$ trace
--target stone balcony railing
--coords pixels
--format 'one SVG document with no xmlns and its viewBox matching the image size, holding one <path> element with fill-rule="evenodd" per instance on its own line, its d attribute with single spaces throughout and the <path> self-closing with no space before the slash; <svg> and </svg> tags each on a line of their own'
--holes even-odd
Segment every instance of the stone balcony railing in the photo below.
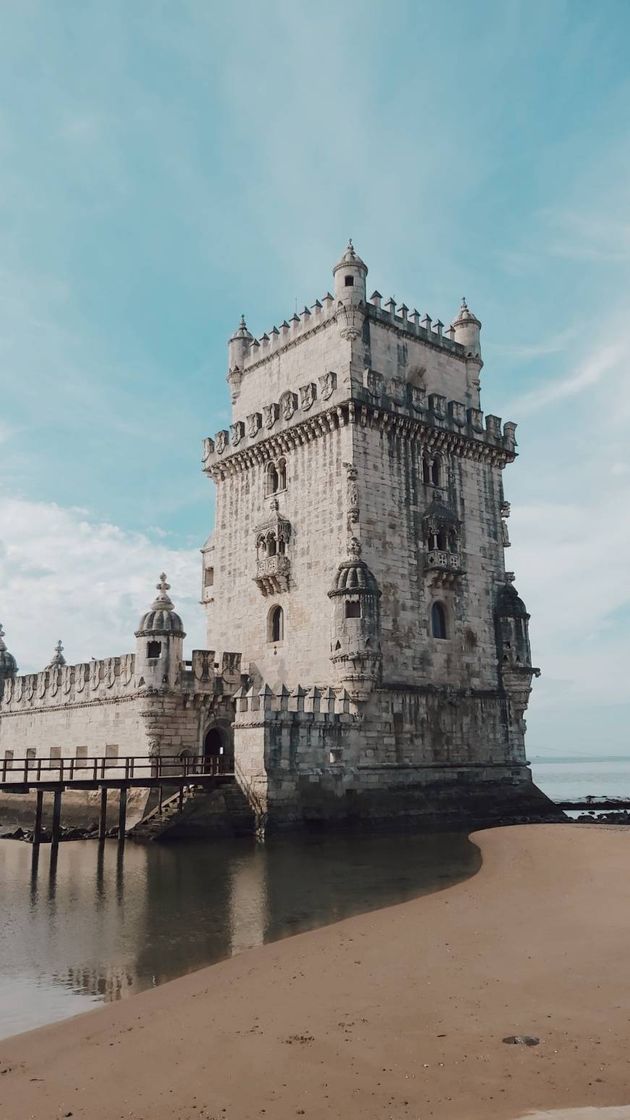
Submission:
<svg viewBox="0 0 630 1120">
<path fill-rule="evenodd" d="M 255 581 L 264 596 L 289 590 L 290 560 L 285 554 L 277 554 L 272 556 L 265 557 L 258 560 Z"/>
<path fill-rule="evenodd" d="M 434 571 L 455 574 L 461 572 L 462 568 L 461 558 L 459 553 L 450 552 L 437 549 L 432 549 L 425 553 L 424 567 L 426 571 Z"/>
</svg>

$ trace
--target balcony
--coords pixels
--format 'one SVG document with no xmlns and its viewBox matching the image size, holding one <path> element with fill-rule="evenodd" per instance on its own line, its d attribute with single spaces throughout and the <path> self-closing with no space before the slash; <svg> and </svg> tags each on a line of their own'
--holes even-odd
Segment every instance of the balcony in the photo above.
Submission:
<svg viewBox="0 0 630 1120">
<path fill-rule="evenodd" d="M 424 560 L 424 564 L 425 572 L 434 574 L 441 577 L 441 582 L 449 582 L 462 572 L 462 561 L 459 553 L 436 549 L 425 551 Z"/>
<path fill-rule="evenodd" d="M 264 596 L 289 590 L 290 560 L 285 554 L 277 554 L 258 559 L 255 581 Z"/>
</svg>

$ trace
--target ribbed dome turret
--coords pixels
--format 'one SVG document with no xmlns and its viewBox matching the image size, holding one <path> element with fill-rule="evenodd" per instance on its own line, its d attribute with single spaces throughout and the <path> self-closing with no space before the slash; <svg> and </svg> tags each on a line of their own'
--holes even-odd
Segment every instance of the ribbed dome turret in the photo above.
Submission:
<svg viewBox="0 0 630 1120">
<path fill-rule="evenodd" d="M 473 323 L 480 327 L 481 323 L 477 318 L 470 310 L 467 304 L 465 297 L 463 297 L 461 305 L 456 318 L 453 321 L 453 326 L 456 327 L 460 325 Z"/>
<path fill-rule="evenodd" d="M 9 678 L 16 675 L 18 668 L 17 663 L 15 658 L 7 649 L 4 639 L 5 634 L 1 622 L 0 625 L 0 680 Z"/>
<path fill-rule="evenodd" d="M 244 315 L 241 315 L 241 317 L 239 325 L 232 335 L 230 341 L 241 339 L 247 340 L 249 343 L 254 339 L 247 327 Z"/>
<path fill-rule="evenodd" d="M 332 587 L 328 594 L 330 598 L 347 594 L 358 594 L 362 593 L 380 596 L 380 592 L 375 577 L 365 562 L 360 559 L 361 553 L 361 547 L 359 542 L 356 538 L 352 538 L 349 547 L 350 558 L 340 564 L 336 573 Z"/>
<path fill-rule="evenodd" d="M 66 665 L 66 660 L 63 654 L 63 645 L 60 639 L 56 644 L 52 658 L 46 667 L 49 668 L 62 667 Z"/>
<path fill-rule="evenodd" d="M 161 573 L 160 580 L 157 586 L 158 594 L 154 600 L 149 611 L 144 614 L 140 621 L 139 627 L 134 636 L 138 637 L 153 634 L 161 634 L 185 637 L 182 621 L 179 615 L 175 612 L 173 603 L 168 594 L 170 586 L 166 580 L 166 573 Z"/>
<path fill-rule="evenodd" d="M 524 618 L 529 619 L 529 614 L 523 601 L 518 594 L 509 576 L 510 575 L 506 575 L 507 582 L 501 588 L 498 594 L 497 599 L 496 613 L 498 617 Z"/>
<path fill-rule="evenodd" d="M 350 238 L 348 244 L 342 256 L 333 269 L 333 275 L 340 269 L 350 266 L 363 270 L 366 275 L 368 271 L 367 265 L 358 255 L 355 250 L 351 239 Z"/>
</svg>

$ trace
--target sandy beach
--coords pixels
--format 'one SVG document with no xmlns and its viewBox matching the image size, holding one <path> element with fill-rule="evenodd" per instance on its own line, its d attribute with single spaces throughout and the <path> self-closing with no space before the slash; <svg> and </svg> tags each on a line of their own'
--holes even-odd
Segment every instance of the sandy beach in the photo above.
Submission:
<svg viewBox="0 0 630 1120">
<path fill-rule="evenodd" d="M 339 1117 L 372 1120 L 438 1117 L 447 1120 L 486 1120 L 517 1117 L 537 1110 L 630 1104 L 630 1004 L 628 952 L 630 832 L 623 829 L 562 825 L 503 828 L 474 835 L 484 860 L 477 876 L 435 894 L 257 949 L 124 1001 L 0 1043 L 0 1116 L 5 1120 L 246 1120 Z M 501 1040 L 514 1034 L 539 1037 L 537 1046 L 511 1045 Z"/>
</svg>

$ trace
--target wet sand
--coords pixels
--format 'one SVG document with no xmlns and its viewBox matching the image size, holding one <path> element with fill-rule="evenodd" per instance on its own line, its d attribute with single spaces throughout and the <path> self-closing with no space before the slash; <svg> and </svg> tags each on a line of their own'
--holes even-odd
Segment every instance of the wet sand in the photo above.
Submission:
<svg viewBox="0 0 630 1120">
<path fill-rule="evenodd" d="M 630 829 L 564 825 L 505 828 L 475 834 L 484 860 L 478 875 L 444 891 L 253 950 L 120 1003 L 0 1043 L 0 1117 L 4 1120 L 212 1120 L 287 1120 L 296 1118 L 488 1120 L 513 1118 L 543 1110 L 630 1105 Z M 537 1046 L 504 1044 L 503 1037 L 527 1034 L 541 1038 Z"/>
</svg>

